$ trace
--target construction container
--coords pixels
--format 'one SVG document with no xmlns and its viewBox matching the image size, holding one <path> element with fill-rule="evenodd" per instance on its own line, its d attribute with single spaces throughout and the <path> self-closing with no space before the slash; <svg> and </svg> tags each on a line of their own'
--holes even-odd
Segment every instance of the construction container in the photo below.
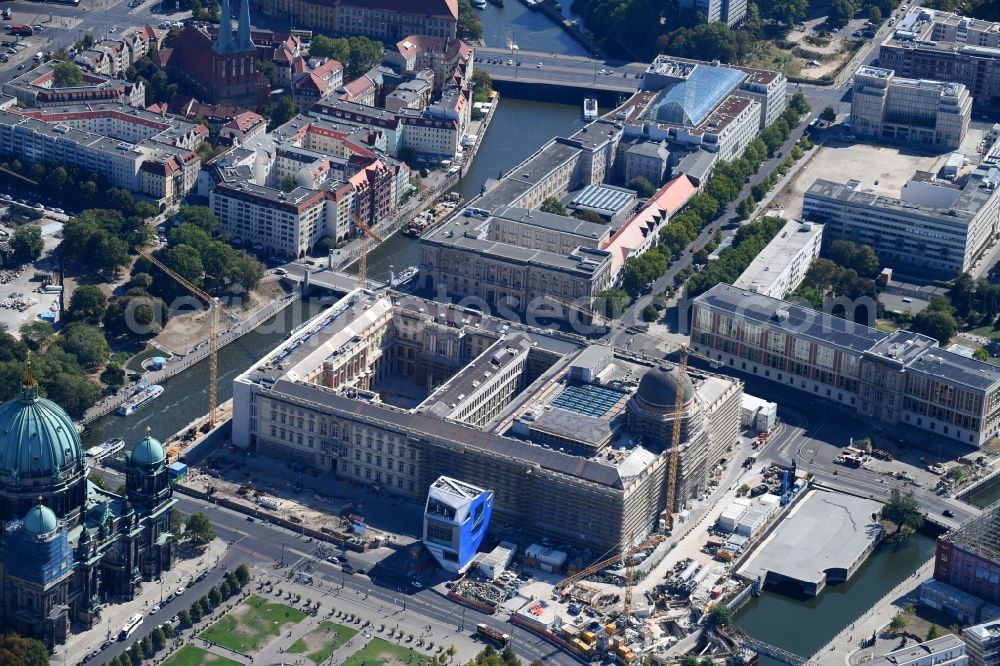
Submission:
<svg viewBox="0 0 1000 666">
<path fill-rule="evenodd" d="M 614 636 L 617 632 L 617 626 L 613 623 L 609 623 L 605 625 L 605 631 L 608 636 Z"/>
<path fill-rule="evenodd" d="M 596 641 L 597 637 L 595 633 L 590 631 L 585 630 L 580 632 L 580 639 L 589 645 L 593 645 Z"/>
</svg>

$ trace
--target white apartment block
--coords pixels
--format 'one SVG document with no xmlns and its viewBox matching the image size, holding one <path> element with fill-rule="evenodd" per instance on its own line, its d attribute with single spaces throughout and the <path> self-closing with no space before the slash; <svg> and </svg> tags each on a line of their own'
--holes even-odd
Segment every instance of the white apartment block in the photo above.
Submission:
<svg viewBox="0 0 1000 666">
<path fill-rule="evenodd" d="M 962 638 L 967 646 L 967 654 L 969 658 L 969 666 L 1000 666 L 1000 622 L 992 621 L 965 628 L 962 633 Z"/>
<path fill-rule="evenodd" d="M 853 407 L 862 416 L 878 423 L 900 424 L 969 445 L 981 446 L 994 437 L 1000 422 L 1000 368 L 938 348 L 935 339 L 901 330 L 890 334 L 828 314 L 722 283 L 694 299 L 691 326 L 691 348 L 736 371 L 768 379 L 811 395 Z"/>
<path fill-rule="evenodd" d="M 943 152 L 956 149 L 960 146 L 968 129 L 971 117 L 972 98 L 963 84 L 896 77 L 892 70 L 863 65 L 855 74 L 851 110 L 851 128 L 855 135 L 877 140 L 903 143 L 909 146 L 916 145 Z"/>
<path fill-rule="evenodd" d="M 103 175 L 112 186 L 148 196 L 164 204 L 179 201 L 196 184 L 200 163 L 193 149 L 208 135 L 207 129 L 200 125 L 159 116 L 141 110 L 118 106 L 87 105 L 57 109 L 5 110 L 0 112 L 0 152 L 34 163 L 46 162 L 76 165 L 86 170 Z"/>
<path fill-rule="evenodd" d="M 752 291 L 775 298 L 782 299 L 797 288 L 805 278 L 813 259 L 819 256 L 823 234 L 823 225 L 789 220 L 785 226 L 757 256 L 734 283 L 735 287 Z"/>
<path fill-rule="evenodd" d="M 1000 222 L 1000 192 L 984 179 L 975 174 L 968 176 L 964 185 L 935 179 L 929 173 L 919 172 L 904 185 L 899 199 L 864 190 L 857 179 L 843 184 L 817 179 L 804 194 L 803 219 L 823 223 L 827 240 L 844 239 L 871 246 L 882 262 L 892 267 L 907 267 L 931 275 L 951 277 L 968 270 L 982 253 L 996 233 Z"/>
</svg>

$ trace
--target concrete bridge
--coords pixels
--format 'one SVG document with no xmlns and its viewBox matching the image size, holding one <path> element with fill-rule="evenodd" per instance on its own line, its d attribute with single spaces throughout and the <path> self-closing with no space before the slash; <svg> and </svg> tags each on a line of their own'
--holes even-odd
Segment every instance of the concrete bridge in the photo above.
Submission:
<svg viewBox="0 0 1000 666">
<path fill-rule="evenodd" d="M 475 50 L 476 68 L 486 71 L 494 81 L 516 83 L 528 85 L 550 86 L 602 91 L 606 93 L 631 94 L 641 87 L 643 74 L 649 63 L 623 63 L 619 61 L 605 61 L 579 56 L 567 56 L 554 53 L 525 51 L 507 48 L 480 47 Z"/>
<path fill-rule="evenodd" d="M 317 268 L 309 267 L 309 287 L 324 289 L 339 294 L 346 294 L 359 286 L 357 275 L 341 270 L 334 270 L 325 266 Z M 288 263 L 283 268 L 288 272 L 283 277 L 288 280 L 301 284 L 305 278 L 305 266 L 297 263 Z M 368 277 L 368 288 L 377 290 L 386 287 L 386 283 Z"/>
</svg>

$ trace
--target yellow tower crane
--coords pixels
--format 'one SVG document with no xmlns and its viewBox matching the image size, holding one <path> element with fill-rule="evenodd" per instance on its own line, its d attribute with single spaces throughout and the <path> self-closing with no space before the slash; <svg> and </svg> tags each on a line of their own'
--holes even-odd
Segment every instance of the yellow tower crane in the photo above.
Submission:
<svg viewBox="0 0 1000 666">
<path fill-rule="evenodd" d="M 148 252 L 140 251 L 139 254 L 144 257 L 194 295 L 204 301 L 208 305 L 210 318 L 209 357 L 208 412 L 210 429 L 216 425 L 216 415 L 218 399 L 218 351 L 219 305 L 218 300 L 184 278 Z"/>
<path fill-rule="evenodd" d="M 351 218 L 362 232 L 359 238 L 359 256 L 358 271 L 359 287 L 367 289 L 367 242 L 369 236 L 378 243 L 384 241 L 380 236 L 371 229 L 371 227 L 355 214 L 351 213 Z"/>
<path fill-rule="evenodd" d="M 684 402 L 684 385 L 687 379 L 688 357 L 692 355 L 707 361 L 714 367 L 718 367 L 721 363 L 701 354 L 690 351 L 686 345 L 682 345 L 679 350 L 679 360 L 677 368 L 677 388 L 674 409 L 674 420 L 672 426 L 671 446 L 669 456 L 668 474 L 665 480 L 665 497 L 666 523 L 667 529 L 673 529 L 673 512 L 677 483 Z"/>
<path fill-rule="evenodd" d="M 567 588 L 573 584 L 605 568 L 622 561 L 626 568 L 626 580 L 623 609 L 623 615 L 627 624 L 631 617 L 632 596 L 634 576 L 634 554 L 640 550 L 651 547 L 665 540 L 664 536 L 660 534 L 652 534 L 640 543 L 635 543 L 635 532 L 630 534 L 628 542 L 622 544 L 619 553 L 607 559 L 603 559 L 560 581 L 554 587 L 554 593 Z"/>
</svg>

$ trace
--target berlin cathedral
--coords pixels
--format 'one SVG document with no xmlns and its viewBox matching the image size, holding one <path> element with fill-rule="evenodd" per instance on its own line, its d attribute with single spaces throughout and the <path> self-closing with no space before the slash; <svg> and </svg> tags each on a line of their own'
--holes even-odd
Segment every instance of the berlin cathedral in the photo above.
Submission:
<svg viewBox="0 0 1000 666">
<path fill-rule="evenodd" d="M 71 633 L 85 631 L 99 624 L 103 606 L 135 598 L 142 582 L 153 580 L 171 568 L 176 553 L 171 514 L 174 502 L 168 476 L 166 456 L 162 444 L 148 434 L 126 454 L 126 494 L 107 492 L 88 480 L 88 469 L 77 430 L 69 416 L 54 402 L 41 398 L 29 363 L 23 380 L 21 395 L 0 406 L 0 585 L 3 591 L 0 606 L 0 629 L 41 640 L 50 648 L 65 641 Z"/>
</svg>

